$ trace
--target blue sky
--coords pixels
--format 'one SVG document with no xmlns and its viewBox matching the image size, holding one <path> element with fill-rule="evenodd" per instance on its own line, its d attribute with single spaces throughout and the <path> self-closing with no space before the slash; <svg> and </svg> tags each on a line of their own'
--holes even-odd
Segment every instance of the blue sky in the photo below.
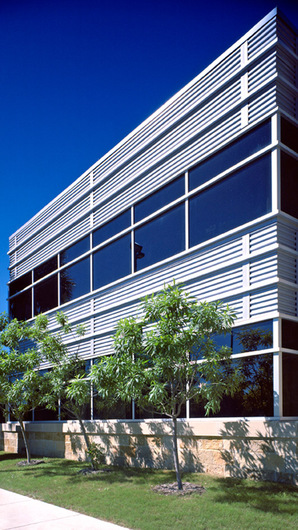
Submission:
<svg viewBox="0 0 298 530">
<path fill-rule="evenodd" d="M 31 0 L 0 0 L 0 176 L 1 182 L 0 205 L 1 216 L 0 233 L 0 312 L 7 309 L 8 251 L 8 237 L 69 185 L 111 148 L 214 60 L 264 16 L 277 5 L 274 1 L 264 0 L 245 2 L 229 0 L 222 1 L 180 0 Z M 281 0 L 278 5 L 290 20 L 298 26 L 298 4 L 292 0 Z"/>
</svg>

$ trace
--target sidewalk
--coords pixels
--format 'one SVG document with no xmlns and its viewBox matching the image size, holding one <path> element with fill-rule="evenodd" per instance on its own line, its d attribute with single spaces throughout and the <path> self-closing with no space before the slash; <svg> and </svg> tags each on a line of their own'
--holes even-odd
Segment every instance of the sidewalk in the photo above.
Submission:
<svg viewBox="0 0 298 530">
<path fill-rule="evenodd" d="M 124 530 L 128 530 L 123 527 L 91 517 L 37 500 L 2 489 L 0 489 L 0 530 L 24 529 L 31 530 Z"/>
</svg>

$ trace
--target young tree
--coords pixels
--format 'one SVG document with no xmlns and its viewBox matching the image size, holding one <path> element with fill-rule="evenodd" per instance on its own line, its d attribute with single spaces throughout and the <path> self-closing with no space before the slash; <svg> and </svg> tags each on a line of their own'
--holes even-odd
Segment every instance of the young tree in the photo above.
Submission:
<svg viewBox="0 0 298 530">
<path fill-rule="evenodd" d="M 33 325 L 30 325 L 25 322 L 20 322 L 15 319 L 10 322 L 7 316 L 3 314 L 0 319 L 0 405 L 6 417 L 9 409 L 11 415 L 19 422 L 27 456 L 27 462 L 30 463 L 31 458 L 29 445 L 24 424 L 25 419 L 29 412 L 40 404 L 45 391 L 46 381 L 39 372 L 39 368 L 41 361 L 41 356 L 36 344 L 36 339 L 43 333 L 45 321 L 42 317 L 38 317 Z M 29 346 L 25 347 L 25 341 L 28 341 Z"/>
<path fill-rule="evenodd" d="M 176 474 L 178 489 L 182 489 L 182 484 L 179 463 L 177 441 L 177 419 L 186 400 L 204 400 L 206 415 L 219 410 L 221 400 L 224 394 L 233 393 L 236 383 L 236 379 L 229 365 L 230 349 L 226 347 L 217 348 L 215 336 L 229 332 L 235 316 L 232 311 L 218 302 L 210 303 L 199 303 L 175 284 L 166 287 L 159 293 L 143 302 L 141 318 L 129 318 L 121 320 L 117 325 L 114 345 L 116 354 L 92 369 L 91 377 L 95 385 L 101 388 L 102 396 L 107 397 L 113 395 L 114 399 L 134 400 L 142 408 L 153 407 L 155 411 L 170 418 L 172 422 L 173 456 Z"/>
</svg>

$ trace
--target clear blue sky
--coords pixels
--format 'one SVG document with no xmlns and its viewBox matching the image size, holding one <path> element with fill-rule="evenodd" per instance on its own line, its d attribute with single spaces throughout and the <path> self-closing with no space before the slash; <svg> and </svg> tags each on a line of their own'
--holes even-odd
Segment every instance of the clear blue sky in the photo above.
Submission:
<svg viewBox="0 0 298 530">
<path fill-rule="evenodd" d="M 0 138 L 1 219 L 0 230 L 0 312 L 7 309 L 8 251 L 8 237 L 62 191 L 118 142 L 214 60 L 264 16 L 277 5 L 272 0 L 253 0 L 246 2 L 227 0 L 114 0 L 0 0 L 0 115 L 1 119 Z M 294 24 L 298 25 L 298 4 L 292 0 L 281 0 L 278 5 Z"/>
</svg>

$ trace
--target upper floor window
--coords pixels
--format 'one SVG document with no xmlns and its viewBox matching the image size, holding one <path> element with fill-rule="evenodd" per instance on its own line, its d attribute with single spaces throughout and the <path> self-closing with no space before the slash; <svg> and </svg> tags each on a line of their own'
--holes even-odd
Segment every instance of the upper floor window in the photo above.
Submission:
<svg viewBox="0 0 298 530">
<path fill-rule="evenodd" d="M 34 281 L 36 281 L 49 274 L 55 270 L 57 269 L 57 256 L 54 256 L 34 269 Z"/>
<path fill-rule="evenodd" d="M 124 230 L 130 226 L 131 222 L 131 213 L 130 208 L 124 212 L 98 228 L 94 231 L 92 235 L 93 239 L 92 240 L 92 244 L 93 248 L 104 242 L 106 240 L 114 236 L 118 233 Z"/>
<path fill-rule="evenodd" d="M 281 117 L 281 140 L 283 144 L 284 144 L 293 150 L 298 153 L 298 126 L 283 117 Z"/>
<path fill-rule="evenodd" d="M 27 273 L 12 281 L 9 285 L 9 296 L 12 296 L 26 287 L 32 284 L 32 275 L 31 271 Z"/>
<path fill-rule="evenodd" d="M 177 199 L 182 196 L 185 192 L 184 176 L 181 176 L 150 195 L 136 204 L 134 208 L 134 221 L 137 222 Z"/>
<path fill-rule="evenodd" d="M 60 253 L 61 265 L 63 265 L 77 258 L 81 255 L 90 250 L 90 239 L 89 235 L 81 239 Z"/>
</svg>

